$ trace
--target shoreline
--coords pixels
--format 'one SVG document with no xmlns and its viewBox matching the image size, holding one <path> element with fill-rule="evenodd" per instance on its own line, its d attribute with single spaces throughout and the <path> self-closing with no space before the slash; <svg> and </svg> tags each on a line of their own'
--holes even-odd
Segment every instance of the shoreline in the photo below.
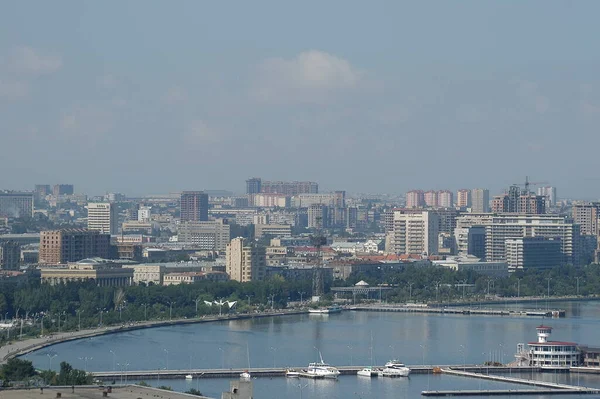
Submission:
<svg viewBox="0 0 600 399">
<path fill-rule="evenodd" d="M 105 327 L 60 333 L 55 334 L 49 337 L 31 338 L 20 341 L 16 341 L 8 345 L 0 347 L 0 365 L 6 363 L 9 359 L 20 356 L 51 346 L 66 342 L 99 336 L 152 328 L 192 324 L 206 323 L 220 321 L 240 320 L 258 318 L 304 314 L 308 314 L 308 310 L 292 310 L 290 311 L 284 311 L 260 313 L 253 314 L 247 313 L 224 316 L 214 316 L 199 318 L 150 321 L 123 325 Z"/>
<path fill-rule="evenodd" d="M 308 314 L 308 309 L 257 313 L 247 313 L 224 316 L 214 316 L 198 318 L 148 321 L 90 329 L 60 333 L 56 333 L 49 337 L 30 338 L 21 341 L 17 340 L 10 344 L 0 347 L 0 366 L 11 358 L 20 356 L 61 343 L 99 336 L 151 328 L 191 324 L 205 323 L 218 321 L 237 320 L 303 314 Z M 501 298 L 496 300 L 447 303 L 428 303 L 429 307 L 450 306 L 481 305 L 529 303 L 541 300 L 551 302 L 572 301 L 579 302 L 600 300 L 599 296 L 582 297 L 574 296 L 566 297 L 552 297 L 547 299 L 543 297 Z"/>
</svg>

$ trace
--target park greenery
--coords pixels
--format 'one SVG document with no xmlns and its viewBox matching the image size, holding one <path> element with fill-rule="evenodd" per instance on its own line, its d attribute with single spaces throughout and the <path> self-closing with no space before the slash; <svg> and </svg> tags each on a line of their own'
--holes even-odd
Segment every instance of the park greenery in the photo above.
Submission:
<svg viewBox="0 0 600 399">
<path fill-rule="evenodd" d="M 4 387 L 12 384 L 25 385 L 43 385 L 62 386 L 85 385 L 92 384 L 93 380 L 91 375 L 82 370 L 74 369 L 68 362 L 61 362 L 59 372 L 51 370 L 43 370 L 39 371 L 35 370 L 31 361 L 15 358 L 10 358 L 0 369 L 0 378 L 3 382 Z"/>
<path fill-rule="evenodd" d="M 54 286 L 40 283 L 36 278 L 15 282 L 0 281 L 0 315 L 5 319 L 23 319 L 10 329 L 0 332 L 0 344 L 17 337 L 25 338 L 60 332 L 154 320 L 166 320 L 232 313 L 244 313 L 286 308 L 291 302 L 297 305 L 300 300 L 307 301 L 312 293 L 312 285 L 310 280 L 285 280 L 278 275 L 268 280 L 246 283 L 205 281 L 192 284 L 164 286 L 142 284 L 128 287 L 100 287 L 91 282 L 73 282 Z M 518 271 L 505 278 L 494 278 L 471 272 L 459 272 L 439 267 L 421 267 L 409 265 L 401 269 L 373 268 L 371 272 L 353 274 L 345 281 L 334 281 L 333 286 L 350 286 L 362 280 L 373 286 L 383 285 L 392 288 L 385 291 L 383 301 L 400 303 L 411 302 L 441 302 L 482 301 L 494 298 L 562 296 L 589 296 L 600 294 L 600 265 L 594 264 L 579 268 L 570 266 L 548 270 Z M 214 301 L 237 301 L 233 308 L 215 305 Z M 325 300 L 332 300 L 330 289 L 331 283 L 327 283 Z"/>
</svg>

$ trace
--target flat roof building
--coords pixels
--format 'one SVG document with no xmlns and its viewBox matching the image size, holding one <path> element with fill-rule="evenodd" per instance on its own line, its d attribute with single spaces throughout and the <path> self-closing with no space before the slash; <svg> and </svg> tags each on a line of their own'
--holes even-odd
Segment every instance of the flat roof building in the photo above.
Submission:
<svg viewBox="0 0 600 399">
<path fill-rule="evenodd" d="M 40 233 L 39 264 L 64 264 L 70 262 L 74 262 L 91 257 L 110 258 L 110 235 L 84 229 L 65 229 L 61 230 L 44 231 Z"/>
<path fill-rule="evenodd" d="M 33 217 L 34 209 L 34 192 L 5 191 L 0 191 L 0 216 L 17 218 L 22 217 Z"/>
</svg>

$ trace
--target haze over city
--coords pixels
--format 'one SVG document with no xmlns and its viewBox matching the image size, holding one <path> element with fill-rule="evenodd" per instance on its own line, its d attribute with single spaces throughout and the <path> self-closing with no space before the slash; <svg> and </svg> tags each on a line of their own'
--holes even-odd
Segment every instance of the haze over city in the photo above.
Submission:
<svg viewBox="0 0 600 399">
<path fill-rule="evenodd" d="M 232 4 L 197 2 L 18 2 L 6 3 L 0 16 L 0 99 L 1 187 L 24 190 L 39 182 L 73 182 L 81 192 L 96 194 L 114 191 L 135 195 L 174 192 L 186 189 L 224 189 L 242 193 L 247 176 L 262 176 L 274 180 L 318 180 L 324 190 L 400 193 L 412 189 L 486 187 L 497 193 L 528 175 L 560 187 L 563 197 L 598 198 L 595 162 L 600 141 L 597 128 L 600 118 L 599 53 L 586 44 L 595 37 L 598 2 L 559 2 L 555 1 L 373 2 L 344 1 L 285 3 L 270 1 Z"/>
</svg>

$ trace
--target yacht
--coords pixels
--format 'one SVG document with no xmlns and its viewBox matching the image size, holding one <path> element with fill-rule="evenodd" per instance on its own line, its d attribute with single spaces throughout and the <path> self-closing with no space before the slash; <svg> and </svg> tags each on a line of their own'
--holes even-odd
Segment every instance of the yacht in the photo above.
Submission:
<svg viewBox="0 0 600 399">
<path fill-rule="evenodd" d="M 392 360 L 387 362 L 382 370 L 379 371 L 378 375 L 381 377 L 408 377 L 410 373 L 410 369 L 403 364 L 396 360 Z"/>
<path fill-rule="evenodd" d="M 340 373 L 338 369 L 324 362 L 320 352 L 319 351 L 320 362 L 316 362 L 310 363 L 307 369 L 298 374 L 302 377 L 313 378 L 337 379 Z"/>
<path fill-rule="evenodd" d="M 378 376 L 378 370 L 370 366 L 368 367 L 366 367 L 358 371 L 357 374 L 358 376 L 369 377 L 373 377 Z"/>
<path fill-rule="evenodd" d="M 312 314 L 325 314 L 340 313 L 343 309 L 343 308 L 337 305 L 336 305 L 325 308 L 313 309 L 309 309 L 309 313 Z"/>
<path fill-rule="evenodd" d="M 285 373 L 286 377 L 291 378 L 299 378 L 300 376 L 300 372 L 296 371 L 293 369 L 287 369 Z"/>
<path fill-rule="evenodd" d="M 248 370 L 246 370 L 240 374 L 240 379 L 246 381 L 252 380 L 251 379 L 251 375 Z"/>
<path fill-rule="evenodd" d="M 190 374 L 189 374 L 185 376 L 185 379 L 188 380 L 192 380 L 193 378 L 194 377 Z"/>
</svg>

